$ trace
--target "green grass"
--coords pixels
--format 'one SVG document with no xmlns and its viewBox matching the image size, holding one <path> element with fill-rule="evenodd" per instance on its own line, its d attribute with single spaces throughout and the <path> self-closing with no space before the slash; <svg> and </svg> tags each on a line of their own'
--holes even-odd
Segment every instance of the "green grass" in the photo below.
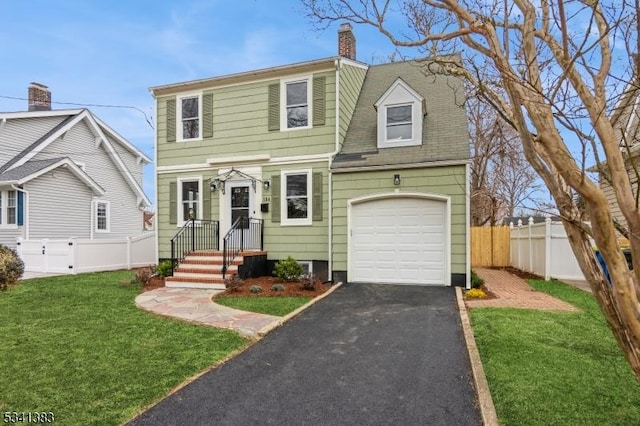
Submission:
<svg viewBox="0 0 640 426">
<path fill-rule="evenodd" d="M 550 282 L 532 280 L 528 281 L 536 290 L 543 291 L 568 302 L 582 310 L 578 313 L 554 312 L 499 308 L 471 309 L 471 317 L 475 336 L 501 425 L 623 425 L 640 424 L 640 388 L 614 339 L 596 302 L 592 295 L 557 281 Z"/>
<path fill-rule="evenodd" d="M 222 305 L 241 310 L 277 316 L 284 316 L 310 301 L 311 297 L 217 297 L 214 302 Z"/>
<path fill-rule="evenodd" d="M 133 278 L 132 272 L 109 272 L 28 280 L 6 292 L 0 292 L 0 399 L 0 411 L 53 411 L 57 423 L 68 425 L 85 425 L 89 424 L 112 425 L 120 424 L 132 417 L 137 411 L 167 394 L 169 390 L 247 344 L 247 340 L 231 331 L 193 325 L 154 315 L 137 309 L 133 300 L 140 291 L 138 286 L 122 286 L 121 281 Z"/>
</svg>

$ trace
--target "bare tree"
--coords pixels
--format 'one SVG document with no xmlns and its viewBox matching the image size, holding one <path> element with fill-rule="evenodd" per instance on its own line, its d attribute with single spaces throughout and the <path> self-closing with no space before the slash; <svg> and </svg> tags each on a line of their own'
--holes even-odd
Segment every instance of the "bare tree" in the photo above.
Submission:
<svg viewBox="0 0 640 426">
<path fill-rule="evenodd" d="M 525 156 L 550 191 L 561 217 L 573 251 L 614 334 L 636 376 L 640 381 L 640 214 L 638 208 L 638 193 L 633 189 L 611 115 L 614 107 L 623 107 L 638 96 L 619 97 L 630 83 L 633 91 L 638 90 L 637 80 L 631 77 L 639 74 L 632 53 L 638 52 L 638 0 L 398 0 L 303 0 L 310 16 L 319 24 L 342 20 L 375 27 L 398 47 L 413 47 L 432 54 L 462 52 L 463 66 L 444 57 L 440 65 L 450 72 L 461 76 L 481 91 L 483 95 L 518 133 Z M 634 269 L 630 270 L 618 244 L 616 230 L 606 194 L 585 172 L 589 155 L 595 156 L 595 161 L 611 183 L 612 192 L 623 216 L 618 227 L 629 235 Z M 590 237 L 594 240 L 608 268 L 611 282 L 604 275 L 592 252 Z M 582 198 L 592 226 L 583 224 L 575 195 Z M 399 13 L 405 16 L 408 24 L 407 29 L 393 32 L 392 26 Z M 580 145 L 577 151 L 567 144 L 568 139 Z"/>
<path fill-rule="evenodd" d="M 538 205 L 533 196 L 541 187 L 535 172 L 524 158 L 518 135 L 510 125 L 480 96 L 470 96 L 467 108 L 469 123 L 472 153 L 471 176 L 471 222 L 472 226 L 494 225 L 504 216 L 513 216 L 516 208 L 525 206 L 526 201 L 531 208 Z"/>
</svg>

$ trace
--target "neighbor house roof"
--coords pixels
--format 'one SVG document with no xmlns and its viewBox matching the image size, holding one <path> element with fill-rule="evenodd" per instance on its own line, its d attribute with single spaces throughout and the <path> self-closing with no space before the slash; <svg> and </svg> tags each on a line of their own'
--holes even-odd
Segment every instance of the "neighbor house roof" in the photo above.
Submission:
<svg viewBox="0 0 640 426">
<path fill-rule="evenodd" d="M 419 163 L 467 162 L 470 157 L 468 126 L 464 105 L 465 95 L 463 83 L 459 78 L 448 74 L 431 72 L 427 64 L 434 64 L 433 60 L 414 60 L 369 66 L 342 148 L 332 164 L 332 170 L 349 169 L 363 167 L 380 167 L 388 165 L 407 165 Z M 426 114 L 423 119 L 422 145 L 390 148 L 378 148 L 377 139 L 377 111 L 374 105 L 399 78 L 423 98 L 426 106 Z"/>
<path fill-rule="evenodd" d="M 116 132 L 95 116 L 87 109 L 40 111 L 22 112 L 0 113 L 0 124 L 9 120 L 32 119 L 67 116 L 61 122 L 53 126 L 14 156 L 0 166 L 0 172 L 4 177 L 7 172 L 26 166 L 23 170 L 15 173 L 26 173 L 33 168 L 41 166 L 40 161 L 32 161 L 35 155 L 64 134 L 75 125 L 84 120 L 95 137 L 95 142 L 103 144 L 106 152 L 112 159 L 117 168 L 124 177 L 126 182 L 138 198 L 139 204 L 150 206 L 151 202 L 122 160 L 107 135 L 120 144 L 127 150 L 137 157 L 141 162 L 150 163 L 151 159 L 141 151 L 136 148 Z M 80 170 L 85 177 L 91 179 L 88 175 L 74 165 L 74 168 Z M 3 181 L 9 180 L 2 177 Z M 104 192 L 100 187 L 99 192 Z M 37 126 L 36 121 L 32 125 Z M 95 182 L 88 184 L 92 186 Z"/>
</svg>

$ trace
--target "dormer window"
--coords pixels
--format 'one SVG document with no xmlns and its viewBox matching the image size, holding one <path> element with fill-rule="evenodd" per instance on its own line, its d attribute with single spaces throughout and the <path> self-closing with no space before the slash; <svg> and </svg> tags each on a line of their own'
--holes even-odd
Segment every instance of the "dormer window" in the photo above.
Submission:
<svg viewBox="0 0 640 426">
<path fill-rule="evenodd" d="M 407 105 L 391 106 L 386 106 L 386 141 L 395 141 L 410 140 L 413 138 L 412 125 L 412 104 Z"/>
<path fill-rule="evenodd" d="M 388 148 L 421 145 L 422 141 L 423 98 L 404 81 L 398 78 L 379 99 L 375 105 L 378 117 L 378 148 Z"/>
</svg>

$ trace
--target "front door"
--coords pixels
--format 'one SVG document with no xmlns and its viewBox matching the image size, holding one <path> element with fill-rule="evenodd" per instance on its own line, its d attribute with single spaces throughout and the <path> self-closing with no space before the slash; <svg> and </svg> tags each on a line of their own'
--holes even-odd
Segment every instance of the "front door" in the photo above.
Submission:
<svg viewBox="0 0 640 426">
<path fill-rule="evenodd" d="M 256 236 L 254 234 L 255 226 L 252 226 L 249 219 L 255 217 L 254 204 L 254 189 L 249 181 L 228 182 L 228 205 L 227 217 L 229 218 L 227 230 L 231 229 L 232 226 L 238 222 L 236 230 L 230 241 L 235 248 L 249 249 L 254 247 Z"/>
</svg>

